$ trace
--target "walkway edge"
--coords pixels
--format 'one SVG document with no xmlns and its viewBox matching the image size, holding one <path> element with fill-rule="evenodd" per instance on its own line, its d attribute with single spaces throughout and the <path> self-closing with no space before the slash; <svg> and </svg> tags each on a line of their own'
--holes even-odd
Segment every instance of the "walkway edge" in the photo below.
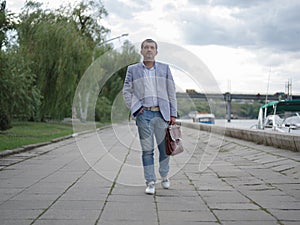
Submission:
<svg viewBox="0 0 300 225">
<path fill-rule="evenodd" d="M 219 134 L 239 139 L 253 142 L 257 144 L 260 144 L 293 151 L 300 152 L 300 136 L 298 135 L 287 133 L 283 133 L 251 129 L 243 129 L 239 128 L 223 127 L 215 125 L 204 124 L 194 123 L 180 122 L 181 125 L 185 127 L 196 129 L 200 130 Z"/>
</svg>

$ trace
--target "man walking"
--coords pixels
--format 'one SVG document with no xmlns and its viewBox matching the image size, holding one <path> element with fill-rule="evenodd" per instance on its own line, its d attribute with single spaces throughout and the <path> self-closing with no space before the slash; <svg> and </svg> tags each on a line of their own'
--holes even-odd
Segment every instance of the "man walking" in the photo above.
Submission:
<svg viewBox="0 0 300 225">
<path fill-rule="evenodd" d="M 123 89 L 123 93 L 126 105 L 131 111 L 132 116 L 136 119 L 136 124 L 138 128 L 139 137 L 142 150 L 142 160 L 144 172 L 144 176 L 147 187 L 145 191 L 148 194 L 154 194 L 156 178 L 154 166 L 154 137 L 155 137 L 159 152 L 159 172 L 162 179 L 162 187 L 166 189 L 170 188 L 170 183 L 168 179 L 169 167 L 169 157 L 165 151 L 165 130 L 169 124 L 175 124 L 177 115 L 177 107 L 175 85 L 169 66 L 166 64 L 155 61 L 155 57 L 158 52 L 158 47 L 156 42 L 151 39 L 145 39 L 141 45 L 141 54 L 143 57 L 143 62 L 128 66 Z"/>
</svg>

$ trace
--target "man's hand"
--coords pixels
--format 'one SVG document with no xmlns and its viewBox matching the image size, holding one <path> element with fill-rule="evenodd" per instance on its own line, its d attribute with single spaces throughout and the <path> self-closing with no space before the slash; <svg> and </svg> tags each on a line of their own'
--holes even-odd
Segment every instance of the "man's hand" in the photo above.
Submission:
<svg viewBox="0 0 300 225">
<path fill-rule="evenodd" d="M 171 116 L 169 123 L 171 125 L 175 125 L 176 123 L 176 117 Z"/>
<path fill-rule="evenodd" d="M 141 108 L 138 113 L 139 116 L 141 114 L 144 113 L 145 109 L 143 108 Z"/>
</svg>

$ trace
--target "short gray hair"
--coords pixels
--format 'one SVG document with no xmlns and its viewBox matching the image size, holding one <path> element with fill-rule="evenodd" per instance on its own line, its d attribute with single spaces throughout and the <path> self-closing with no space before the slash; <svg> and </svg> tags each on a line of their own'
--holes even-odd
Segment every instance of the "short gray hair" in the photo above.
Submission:
<svg viewBox="0 0 300 225">
<path fill-rule="evenodd" d="M 145 39 L 141 44 L 141 49 L 143 49 L 143 46 L 145 42 L 152 43 L 154 43 L 157 50 L 158 48 L 157 42 L 152 39 Z"/>
</svg>

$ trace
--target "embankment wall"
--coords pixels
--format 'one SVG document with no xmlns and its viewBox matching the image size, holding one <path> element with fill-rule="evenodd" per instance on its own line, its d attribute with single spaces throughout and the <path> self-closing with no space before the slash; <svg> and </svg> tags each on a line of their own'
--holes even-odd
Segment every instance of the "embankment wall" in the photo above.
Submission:
<svg viewBox="0 0 300 225">
<path fill-rule="evenodd" d="M 187 127 L 204 131 L 215 133 L 222 135 L 248 141 L 254 142 L 260 144 L 288 150 L 300 152 L 300 135 L 296 135 L 291 133 L 282 133 L 262 130 L 248 129 L 237 128 L 225 127 L 214 125 L 205 124 L 191 123 L 181 122 L 181 125 Z"/>
</svg>

